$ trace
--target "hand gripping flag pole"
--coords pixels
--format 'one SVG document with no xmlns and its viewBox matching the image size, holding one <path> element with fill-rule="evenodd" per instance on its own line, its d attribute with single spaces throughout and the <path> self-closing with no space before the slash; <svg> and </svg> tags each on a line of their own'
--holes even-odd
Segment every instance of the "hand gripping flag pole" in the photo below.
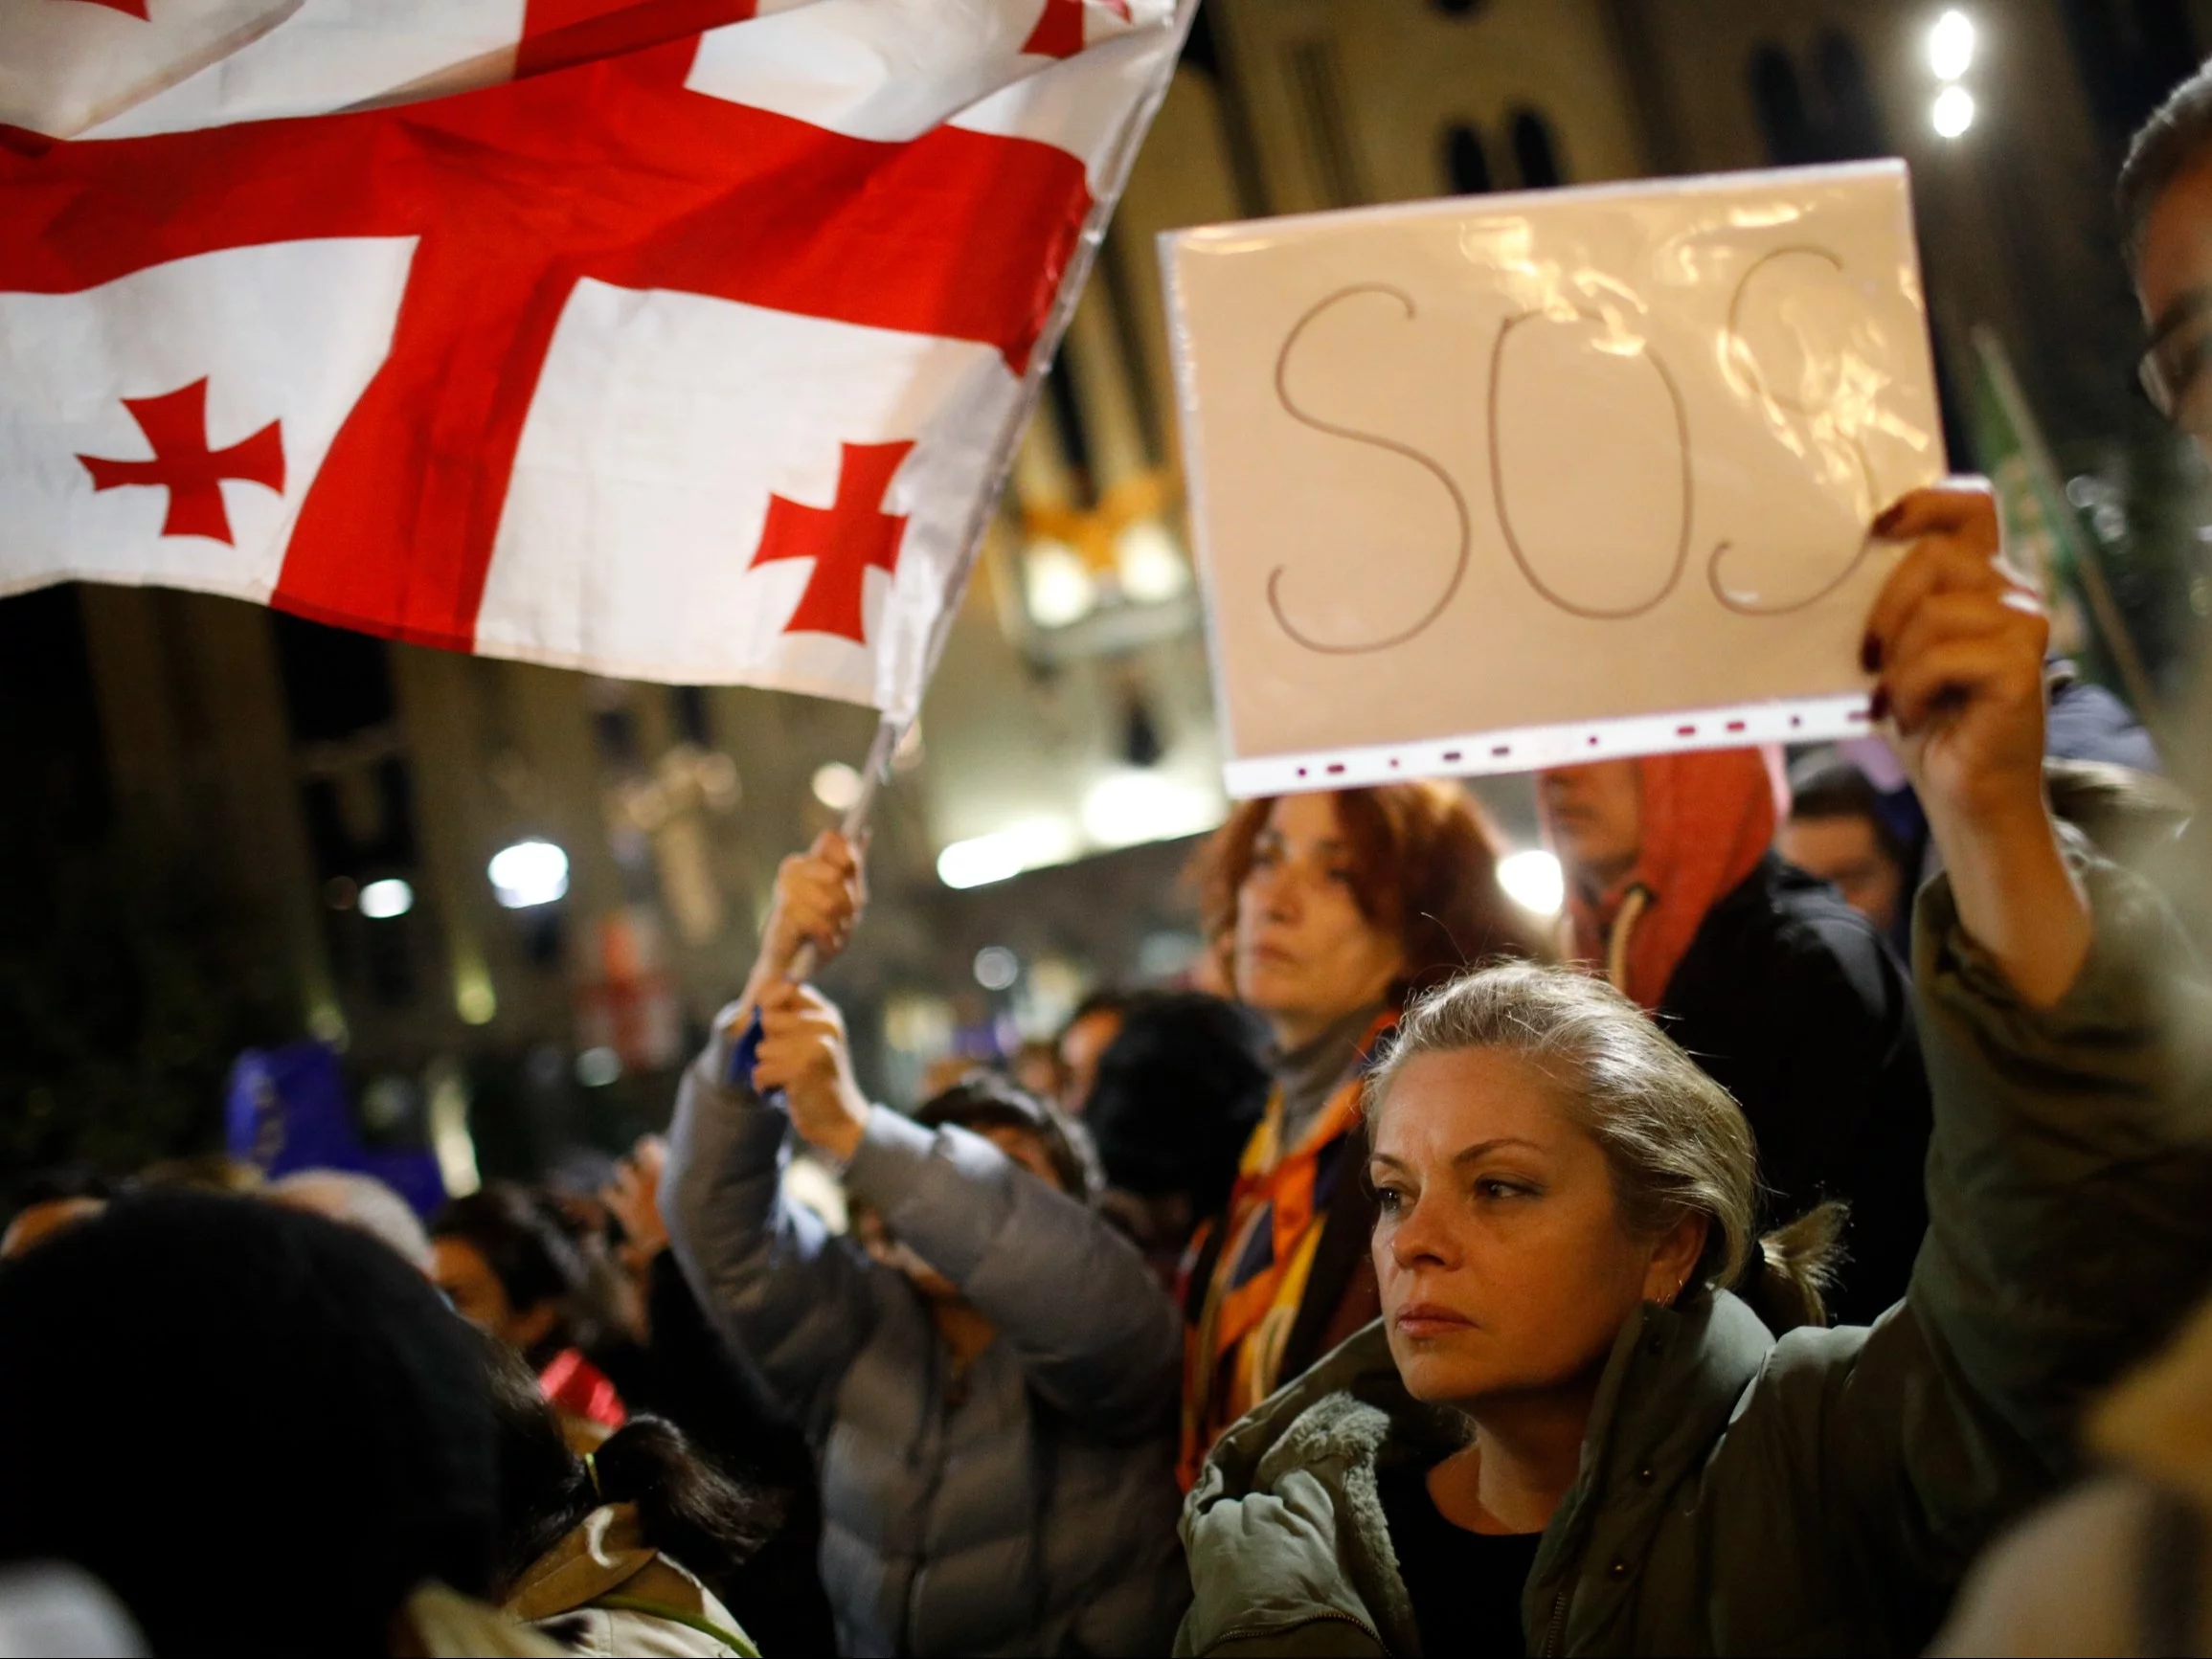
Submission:
<svg viewBox="0 0 2212 1659">
<path fill-rule="evenodd" d="M 888 717 L 879 724 L 862 770 L 861 791 L 841 820 L 840 833 L 848 845 L 856 846 L 866 828 L 893 755 L 908 728 Z M 783 976 L 789 982 L 801 983 L 812 977 L 819 966 L 819 951 L 813 939 L 802 940 L 790 959 Z"/>
</svg>

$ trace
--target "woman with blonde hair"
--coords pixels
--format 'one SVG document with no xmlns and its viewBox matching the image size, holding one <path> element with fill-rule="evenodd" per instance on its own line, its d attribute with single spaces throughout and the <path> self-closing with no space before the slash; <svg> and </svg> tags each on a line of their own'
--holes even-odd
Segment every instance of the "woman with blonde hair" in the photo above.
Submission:
<svg viewBox="0 0 2212 1659">
<path fill-rule="evenodd" d="M 1471 796 L 1456 786 L 1424 782 L 1242 802 L 1208 843 L 1197 863 L 1207 926 L 1224 979 L 1267 1026 L 1274 1042 L 1274 1084 L 1264 1114 L 1246 1148 L 1226 1212 L 1195 1236 L 1185 1271 L 1185 1361 L 1181 1473 L 1186 1487 L 1218 1432 L 1374 1316 L 1377 1305 L 1366 1244 L 1374 1210 L 1359 1177 L 1365 1155 L 1358 1111 L 1360 1078 L 1383 1049 L 1407 998 L 1488 956 L 1540 953 L 1537 925 L 1507 899 L 1496 877 L 1501 839 Z"/>
<path fill-rule="evenodd" d="M 2212 1249 L 2200 1113 L 2181 1090 L 2201 1040 L 2169 999 L 2179 985 L 2201 1006 L 2201 972 L 2177 963 L 2170 915 L 2133 876 L 2065 849 L 2042 792 L 2043 615 L 1998 560 L 1995 511 L 1985 488 L 1920 491 L 1876 522 L 1876 535 L 1911 544 L 1873 614 L 1865 656 L 1948 870 L 1921 896 L 1914 937 L 1935 1121 L 1927 1173 L 1930 1224 L 1905 1298 L 1867 1328 L 1819 1324 L 1817 1235 L 1756 1242 L 1752 1140 L 1736 1104 L 1622 996 L 1592 980 L 1519 965 L 1483 970 L 1417 1002 L 1366 1087 L 1381 1319 L 1229 1430 L 1209 1457 L 1184 1514 L 1195 1598 L 1177 1641 L 1181 1652 L 1921 1652 L 1976 1551 L 2069 1471 L 2080 1405 L 2180 1319 Z M 1784 1291 L 1762 1321 L 1739 1292 L 1764 1284 Z"/>
</svg>

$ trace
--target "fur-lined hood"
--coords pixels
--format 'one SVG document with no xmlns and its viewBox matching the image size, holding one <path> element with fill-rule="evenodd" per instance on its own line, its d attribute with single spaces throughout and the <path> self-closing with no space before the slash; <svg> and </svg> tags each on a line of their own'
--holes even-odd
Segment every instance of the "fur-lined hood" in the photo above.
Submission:
<svg viewBox="0 0 2212 1659">
<path fill-rule="evenodd" d="M 1428 1468 L 1466 1445 L 1470 1426 L 1457 1413 L 1413 1401 L 1400 1381 L 1378 1321 L 1243 1420 L 1215 1446 L 1186 1505 L 1182 1528 L 1197 1595 L 1178 1637 L 1178 1653 L 1208 1653 L 1256 1637 L 1298 1637 L 1299 1652 L 1322 1636 L 1328 1651 L 1417 1655 L 1422 1651 L 1416 1620 L 1397 1562 L 1380 1500 L 1378 1470 L 1407 1463 Z M 1546 1533 L 1524 1602 L 1524 1625 L 1533 1632 L 1564 1620 L 1569 1594 L 1619 1595 L 1622 1581 L 1600 1573 L 1582 1583 L 1596 1510 L 1606 1508 L 1609 1550 L 1656 1526 L 1665 1494 L 1696 1476 L 1772 1349 L 1772 1335 L 1741 1301 L 1723 1292 L 1674 1311 L 1648 1304 L 1624 1329 L 1604 1372 L 1584 1447 L 1580 1476 Z"/>
<path fill-rule="evenodd" d="M 1724 1295 L 1629 1320 L 1605 1370 L 1575 1486 L 1546 1529 L 1522 1605 L 1531 1651 L 1571 1654 L 1923 1652 L 1971 1561 L 2077 1464 L 2082 1404 L 2110 1388 L 2116 1368 L 2178 1327 L 2201 1287 L 2184 1266 L 2212 1257 L 2212 1208 L 2203 1201 L 2206 1105 L 2198 1034 L 2212 1027 L 2212 998 L 2156 894 L 2124 871 L 2082 866 L 2097 932 L 2077 982 L 2054 1009 L 2028 1008 L 1961 926 L 1945 881 L 1921 893 L 1914 930 L 1922 1039 L 1937 1107 L 1926 1176 L 1930 1221 L 1906 1299 L 1867 1327 L 1794 1330 L 1774 1340 L 1743 1303 Z M 1184 1513 L 1183 1531 L 1197 1598 L 1177 1638 L 1180 1651 L 1212 1654 L 1420 1652 L 1387 1533 L 1359 1492 L 1398 1431 L 1424 1433 L 1421 1409 L 1403 1394 L 1376 1326 L 1243 1420 L 1217 1446 Z M 2178 1436 L 2177 1424 L 2201 1425 L 2212 1362 L 2211 1323 L 2099 1417 L 2092 1444 L 2191 1491 L 2212 1491 L 2212 1435 Z"/>
</svg>

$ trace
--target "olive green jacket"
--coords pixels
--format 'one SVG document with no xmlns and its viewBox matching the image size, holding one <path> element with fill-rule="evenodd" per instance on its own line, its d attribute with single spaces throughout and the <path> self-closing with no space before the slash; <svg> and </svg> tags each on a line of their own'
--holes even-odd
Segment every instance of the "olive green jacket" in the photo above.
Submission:
<svg viewBox="0 0 2212 1659">
<path fill-rule="evenodd" d="M 2179 1323 L 2212 1267 L 2212 1097 L 2199 1052 L 2212 1008 L 2160 902 L 2133 876 L 2088 867 L 2098 934 L 2080 980 L 2056 1010 L 2029 1011 L 1960 930 L 1946 883 L 1924 892 L 1916 921 L 1916 972 L 1936 1121 L 1929 1166 L 1930 1226 L 1907 1299 L 1870 1328 L 1795 1331 L 1776 1341 L 1743 1303 L 1724 1292 L 1671 1311 L 1647 1305 L 1621 1334 L 1604 1372 L 1575 1483 L 1547 1527 L 1522 1603 L 1529 1653 L 1918 1653 L 1934 1632 L 1965 1568 L 1991 1536 L 2068 1473 L 2077 1416 L 2087 1398 Z M 1182 1522 L 1195 1591 L 1177 1651 L 1200 1654 L 1422 1652 L 1377 1495 L 1376 1467 L 1398 1458 L 1433 1463 L 1466 1430 L 1404 1393 L 1377 1324 L 1239 1422 L 1212 1450 Z"/>
</svg>

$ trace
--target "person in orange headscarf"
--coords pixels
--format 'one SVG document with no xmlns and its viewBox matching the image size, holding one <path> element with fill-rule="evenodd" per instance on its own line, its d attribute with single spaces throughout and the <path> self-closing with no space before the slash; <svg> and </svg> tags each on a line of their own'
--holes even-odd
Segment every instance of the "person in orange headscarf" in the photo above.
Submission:
<svg viewBox="0 0 2212 1659">
<path fill-rule="evenodd" d="M 1568 875 L 1567 950 L 1640 1004 L 1741 1104 L 1757 1138 L 1770 1222 L 1786 1222 L 1829 1199 L 1844 1201 L 1847 1261 L 1829 1306 L 1845 1322 L 1868 1320 L 1902 1295 L 1928 1220 L 1922 1182 L 1931 1119 L 1907 976 L 1874 927 L 1822 883 L 1784 863 L 1771 848 L 1788 800 L 1778 752 L 1748 749 L 1602 762 L 1540 773 L 1537 789 L 1546 833 Z"/>
</svg>

